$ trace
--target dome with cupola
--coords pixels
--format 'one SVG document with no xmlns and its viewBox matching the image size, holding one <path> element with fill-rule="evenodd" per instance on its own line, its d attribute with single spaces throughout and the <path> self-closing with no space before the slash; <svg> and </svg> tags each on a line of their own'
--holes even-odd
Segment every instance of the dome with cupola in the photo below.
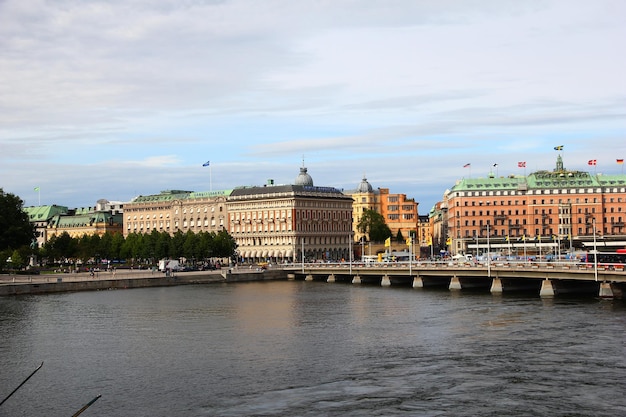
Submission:
<svg viewBox="0 0 626 417">
<path fill-rule="evenodd" d="M 307 168 L 305 167 L 300 167 L 300 172 L 298 176 L 295 181 L 295 185 L 306 186 L 313 186 L 313 180 L 311 176 L 307 173 Z"/>
<path fill-rule="evenodd" d="M 356 192 L 359 193 L 371 193 L 373 192 L 373 188 L 369 182 L 367 180 L 365 176 L 363 176 L 363 178 L 357 187 Z"/>
</svg>

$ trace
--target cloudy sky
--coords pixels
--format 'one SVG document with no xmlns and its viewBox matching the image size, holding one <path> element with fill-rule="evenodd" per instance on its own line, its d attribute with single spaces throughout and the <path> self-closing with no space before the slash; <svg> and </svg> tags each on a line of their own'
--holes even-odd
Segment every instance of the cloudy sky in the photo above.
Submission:
<svg viewBox="0 0 626 417">
<path fill-rule="evenodd" d="M 614 174 L 622 172 L 615 159 L 626 157 L 626 56 L 624 52 L 626 4 L 623 0 L 149 0 L 132 1 L 0 0 L 0 188 L 20 196 L 26 205 L 57 204 L 72 207 L 93 206 L 100 197 L 119 202 L 169 189 L 205 191 L 264 184 L 270 178 L 279 184 L 293 183 L 304 161 L 316 185 L 354 189 L 365 175 L 374 188 L 383 187 L 418 200 L 420 214 L 425 214 L 460 177 L 524 175 L 517 162 L 526 161 L 526 172 L 553 168 L 560 144 L 566 168 Z M 597 167 L 587 166 L 588 159 L 597 159 Z"/>
</svg>

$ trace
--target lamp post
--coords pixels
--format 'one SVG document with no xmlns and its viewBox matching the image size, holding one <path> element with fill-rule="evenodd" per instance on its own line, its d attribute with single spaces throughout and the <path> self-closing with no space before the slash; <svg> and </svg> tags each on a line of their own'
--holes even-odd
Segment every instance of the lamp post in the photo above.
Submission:
<svg viewBox="0 0 626 417">
<path fill-rule="evenodd" d="M 305 260 L 304 247 L 304 242 L 305 238 L 303 237 L 301 237 L 301 252 L 302 260 L 301 258 L 302 264 L 302 274 L 304 274 L 304 264 Z"/>
<path fill-rule="evenodd" d="M 349 274 L 352 275 L 352 264 L 353 252 L 352 248 L 353 244 L 353 240 L 352 233 L 349 233 Z"/>
<path fill-rule="evenodd" d="M 593 237 L 594 257 L 594 276 L 596 283 L 598 280 L 598 275 L 597 254 L 597 250 L 596 229 L 596 223 L 595 218 L 592 219 L 593 233 Z"/>
<path fill-rule="evenodd" d="M 489 279 L 491 276 L 491 271 L 490 252 L 490 226 L 491 225 L 487 224 L 487 259 L 488 275 Z"/>
</svg>

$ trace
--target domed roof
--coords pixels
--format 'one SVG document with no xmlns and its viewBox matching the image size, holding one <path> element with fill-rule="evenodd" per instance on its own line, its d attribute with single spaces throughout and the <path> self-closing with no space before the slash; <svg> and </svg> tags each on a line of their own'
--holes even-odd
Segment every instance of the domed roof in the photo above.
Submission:
<svg viewBox="0 0 626 417">
<path fill-rule="evenodd" d="M 373 189 L 371 185 L 364 176 L 360 183 L 357 187 L 356 192 L 359 193 L 369 193 L 373 192 Z"/>
<path fill-rule="evenodd" d="M 300 167 L 300 172 L 298 176 L 295 181 L 295 185 L 306 186 L 313 186 L 313 182 L 312 178 L 307 172 L 307 168 L 305 167 Z"/>
</svg>

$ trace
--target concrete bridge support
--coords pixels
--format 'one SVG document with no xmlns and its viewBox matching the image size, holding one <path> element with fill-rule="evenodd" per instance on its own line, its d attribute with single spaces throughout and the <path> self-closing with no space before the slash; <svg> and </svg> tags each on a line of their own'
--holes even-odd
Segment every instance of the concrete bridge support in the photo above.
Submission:
<svg viewBox="0 0 626 417">
<path fill-rule="evenodd" d="M 492 281 L 492 286 L 491 284 L 490 292 L 493 294 L 501 294 L 503 293 L 503 289 L 502 282 L 499 278 L 494 278 Z"/>
<path fill-rule="evenodd" d="M 296 275 L 292 273 L 290 273 L 287 275 L 287 279 L 290 280 L 295 280 Z"/>
<path fill-rule="evenodd" d="M 412 287 L 415 288 L 423 288 L 424 286 L 424 284 L 422 278 L 418 276 L 416 276 L 415 278 L 414 276 Z"/>
<path fill-rule="evenodd" d="M 359 275 L 355 275 L 352 280 L 352 284 L 361 284 L 361 277 Z"/>
<path fill-rule="evenodd" d="M 554 284 L 551 280 L 547 279 L 546 279 L 542 281 L 542 285 L 540 291 L 540 297 L 554 297 L 556 293 L 556 289 Z"/>
<path fill-rule="evenodd" d="M 458 277 L 457 276 L 453 276 L 450 281 L 449 288 L 449 290 L 461 290 L 462 288 L 461 283 Z"/>
<path fill-rule="evenodd" d="M 329 283 L 334 283 L 336 281 L 335 276 L 336 275 L 332 274 L 328 276 L 327 281 Z"/>
<path fill-rule="evenodd" d="M 613 283 L 605 282 L 601 282 L 599 290 L 599 298 L 610 299 L 617 298 L 622 299 L 622 291 L 620 287 Z"/>
<path fill-rule="evenodd" d="M 390 277 L 386 274 L 382 277 L 381 282 L 381 286 L 386 287 L 391 286 L 391 282 Z"/>
<path fill-rule="evenodd" d="M 314 279 L 312 274 L 308 274 L 307 276 L 306 274 L 305 281 L 313 281 L 313 279 Z"/>
</svg>

